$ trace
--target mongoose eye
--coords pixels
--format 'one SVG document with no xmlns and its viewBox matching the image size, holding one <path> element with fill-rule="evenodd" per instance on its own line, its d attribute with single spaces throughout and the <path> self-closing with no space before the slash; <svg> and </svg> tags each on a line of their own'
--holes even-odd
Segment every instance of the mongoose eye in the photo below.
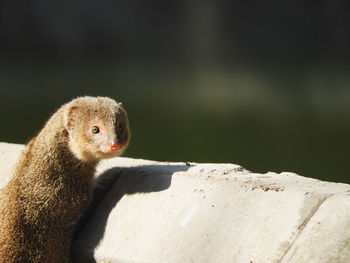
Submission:
<svg viewBox="0 0 350 263">
<path fill-rule="evenodd" d="M 91 131 L 93 132 L 91 133 L 98 134 L 100 131 L 99 127 L 95 126 L 93 126 Z"/>
</svg>

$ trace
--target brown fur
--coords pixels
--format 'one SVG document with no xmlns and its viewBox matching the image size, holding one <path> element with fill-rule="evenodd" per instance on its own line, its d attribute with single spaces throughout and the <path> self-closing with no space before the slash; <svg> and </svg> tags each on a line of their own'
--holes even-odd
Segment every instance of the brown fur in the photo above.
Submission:
<svg viewBox="0 0 350 263">
<path fill-rule="evenodd" d="M 69 253 L 72 233 L 78 220 L 87 207 L 89 202 L 95 168 L 100 159 L 107 158 L 120 155 L 127 145 L 130 137 L 129 132 L 127 115 L 122 106 L 111 99 L 99 97 L 80 97 L 62 106 L 48 121 L 40 132 L 28 144 L 17 163 L 13 177 L 3 191 L 0 203 L 0 263 L 23 262 L 70 262 Z M 110 140 L 118 140 L 122 149 L 108 153 Z M 101 131 L 98 135 L 91 133 L 91 127 L 95 125 L 101 127 Z"/>
</svg>

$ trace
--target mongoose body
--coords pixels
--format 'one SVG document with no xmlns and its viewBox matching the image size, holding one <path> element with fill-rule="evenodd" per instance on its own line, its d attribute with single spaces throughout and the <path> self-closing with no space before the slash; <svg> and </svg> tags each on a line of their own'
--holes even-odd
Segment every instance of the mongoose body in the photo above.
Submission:
<svg viewBox="0 0 350 263">
<path fill-rule="evenodd" d="M 76 224 L 88 205 L 96 166 L 101 159 L 108 158 L 120 155 L 127 146 L 130 136 L 127 115 L 121 104 L 111 99 L 103 97 L 80 97 L 64 105 L 50 118 L 42 129 L 27 145 L 16 165 L 12 179 L 2 192 L 0 203 L 0 263 L 23 262 L 46 262 L 55 263 L 70 262 L 69 254 L 72 236 Z"/>
</svg>

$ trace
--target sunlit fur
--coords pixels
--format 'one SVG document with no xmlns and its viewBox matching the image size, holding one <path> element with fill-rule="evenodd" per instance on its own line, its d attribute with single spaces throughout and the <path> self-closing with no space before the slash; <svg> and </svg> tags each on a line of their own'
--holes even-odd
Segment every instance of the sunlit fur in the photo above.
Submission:
<svg viewBox="0 0 350 263">
<path fill-rule="evenodd" d="M 62 106 L 48 121 L 40 132 L 28 144 L 18 161 L 12 178 L 2 193 L 0 201 L 0 263 L 31 262 L 46 262 L 55 263 L 70 262 L 69 254 L 72 235 L 77 222 L 89 204 L 96 164 L 100 159 L 113 157 L 121 154 L 128 144 L 130 135 L 127 116 L 125 111 L 120 104 L 109 98 L 95 97 L 82 97 L 74 100 Z M 110 146 L 112 142 L 119 143 L 121 150 L 116 150 Z M 91 129 L 94 125 L 100 127 L 100 133 L 94 134 Z"/>
</svg>

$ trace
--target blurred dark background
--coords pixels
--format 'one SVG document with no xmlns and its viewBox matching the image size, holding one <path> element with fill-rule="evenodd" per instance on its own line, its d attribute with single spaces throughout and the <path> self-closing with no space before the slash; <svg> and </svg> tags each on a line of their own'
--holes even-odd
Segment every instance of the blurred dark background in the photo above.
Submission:
<svg viewBox="0 0 350 263">
<path fill-rule="evenodd" d="M 174 1 L 152 0 L 88 0 L 84 1 L 2 0 L 0 6 L 0 102 L 1 118 L 0 141 L 24 144 L 42 126 L 45 120 L 62 104 L 80 95 L 104 95 L 122 101 L 129 114 L 133 135 L 131 144 L 125 156 L 166 161 L 226 162 L 239 164 L 255 172 L 280 171 L 293 171 L 301 175 L 331 181 L 350 182 L 348 163 L 350 155 L 350 2 L 345 0 L 313 1 L 288 0 L 284 1 L 234 0 L 178 0 Z"/>
</svg>

